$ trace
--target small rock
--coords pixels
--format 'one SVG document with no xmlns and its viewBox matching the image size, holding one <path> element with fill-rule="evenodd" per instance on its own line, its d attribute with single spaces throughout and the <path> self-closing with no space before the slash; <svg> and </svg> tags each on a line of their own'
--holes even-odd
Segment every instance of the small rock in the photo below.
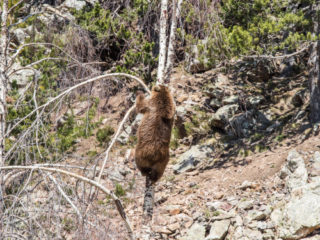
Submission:
<svg viewBox="0 0 320 240">
<path fill-rule="evenodd" d="M 262 96 L 251 96 L 253 97 L 249 97 L 248 100 L 249 104 L 252 106 L 256 106 L 262 103 L 264 99 Z"/>
<path fill-rule="evenodd" d="M 213 194 L 213 198 L 218 199 L 222 199 L 224 197 L 224 193 L 220 192 L 216 192 Z"/>
<path fill-rule="evenodd" d="M 178 96 L 176 100 L 178 103 L 182 103 L 188 99 L 188 96 L 186 95 L 182 95 Z"/>
<path fill-rule="evenodd" d="M 230 84 L 229 80 L 227 76 L 221 73 L 220 72 L 217 76 L 216 82 L 215 85 L 216 87 L 220 87 L 221 88 L 226 87 Z"/>
<path fill-rule="evenodd" d="M 256 222 L 256 228 L 259 230 L 264 230 L 268 228 L 268 223 L 264 221 L 260 221 Z"/>
<path fill-rule="evenodd" d="M 240 201 L 238 205 L 238 208 L 244 210 L 248 210 L 253 208 L 254 204 L 254 200 L 248 200 L 246 201 Z"/>
<path fill-rule="evenodd" d="M 220 101 L 219 100 L 214 98 L 215 99 L 211 99 L 209 104 L 212 108 L 217 109 L 221 107 L 222 106 Z"/>
<path fill-rule="evenodd" d="M 170 210 L 169 214 L 172 215 L 176 215 L 180 213 L 182 211 L 179 209 L 174 209 Z"/>
<path fill-rule="evenodd" d="M 167 226 L 167 229 L 172 232 L 176 232 L 180 227 L 180 225 L 177 221 L 176 223 L 170 224 Z"/>
<path fill-rule="evenodd" d="M 234 217 L 238 214 L 235 211 L 235 209 L 230 210 L 232 211 L 227 212 L 221 209 L 222 210 L 215 211 L 219 214 L 217 216 L 213 216 L 210 220 L 211 221 L 223 220 L 227 219 L 236 218 Z"/>
<path fill-rule="evenodd" d="M 224 202 L 217 201 L 215 202 L 207 202 L 206 205 L 211 211 L 214 211 L 221 210 L 221 209 L 225 211 L 229 211 L 232 207 L 232 205 L 228 203 Z"/>
<path fill-rule="evenodd" d="M 155 225 L 152 230 L 157 233 L 167 234 L 171 234 L 173 232 L 171 231 L 165 226 L 159 226 Z"/>
<path fill-rule="evenodd" d="M 62 4 L 65 6 L 69 8 L 73 8 L 77 10 L 81 10 L 86 4 L 86 2 L 81 0 L 67 0 Z"/>
<path fill-rule="evenodd" d="M 257 183 L 253 182 L 248 182 L 250 181 L 245 180 L 241 185 L 239 188 L 239 189 L 244 190 L 246 190 L 248 188 L 253 188 L 257 187 Z"/>
<path fill-rule="evenodd" d="M 263 212 L 255 210 L 250 210 L 248 213 L 247 218 L 248 222 L 255 220 L 260 221 L 260 220 L 264 220 L 266 218 L 266 214 Z"/>
<path fill-rule="evenodd" d="M 275 239 L 275 235 L 273 231 L 270 229 L 266 229 L 264 232 L 262 238 L 263 236 L 263 240 L 273 240 Z"/>
<path fill-rule="evenodd" d="M 237 104 L 239 100 L 239 97 L 235 95 L 232 95 L 232 96 L 224 98 L 222 102 L 223 104 L 224 105 Z"/>
<path fill-rule="evenodd" d="M 15 37 L 19 43 L 19 44 L 23 44 L 28 35 L 26 31 L 26 29 L 24 29 L 18 28 L 14 30 L 13 33 Z"/>
<path fill-rule="evenodd" d="M 204 239 L 208 240 L 223 240 L 226 235 L 228 231 L 230 224 L 230 220 L 223 220 L 221 221 L 215 221 L 211 226 L 209 235 Z"/>
<path fill-rule="evenodd" d="M 180 213 L 181 211 L 181 206 L 179 205 L 167 205 L 165 209 L 166 209 L 167 213 L 169 213 L 171 215 L 175 215 Z"/>
</svg>

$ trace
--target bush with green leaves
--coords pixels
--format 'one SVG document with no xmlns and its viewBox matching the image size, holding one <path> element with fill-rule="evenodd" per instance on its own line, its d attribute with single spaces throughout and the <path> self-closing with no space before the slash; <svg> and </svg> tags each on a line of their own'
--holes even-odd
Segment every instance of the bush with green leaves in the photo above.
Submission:
<svg viewBox="0 0 320 240">
<path fill-rule="evenodd" d="M 294 51 L 303 41 L 310 40 L 313 26 L 312 22 L 307 14 L 307 7 L 315 1 L 313 0 L 295 0 L 291 1 L 283 0 L 274 1 L 268 0 L 224 0 L 222 3 L 220 16 L 223 18 L 223 26 L 227 31 L 227 36 L 226 41 L 228 42 L 232 55 L 238 56 L 242 54 L 249 54 L 253 53 L 260 54 L 273 54 L 278 51 Z"/>
<path fill-rule="evenodd" d="M 97 51 L 101 53 L 100 56 L 101 60 L 112 64 L 117 60 L 116 72 L 124 72 L 137 74 L 142 77 L 147 81 L 151 81 L 153 77 L 151 74 L 152 70 L 156 67 L 157 59 L 153 54 L 155 46 L 154 42 L 147 39 L 145 35 L 142 31 L 137 31 L 139 21 L 141 21 L 141 15 L 147 7 L 148 3 L 149 2 L 140 0 L 141 1 L 133 1 L 133 6 L 122 10 L 115 14 L 108 9 L 104 9 L 98 2 L 92 8 L 88 7 L 81 10 L 73 12 L 77 22 L 81 27 L 89 31 L 91 37 L 95 40 Z"/>
<path fill-rule="evenodd" d="M 111 137 L 114 133 L 114 129 L 110 126 L 106 126 L 106 127 L 97 130 L 96 137 L 101 146 L 108 143 L 111 139 Z"/>
<path fill-rule="evenodd" d="M 191 1 L 184 2 L 182 10 L 182 27 L 178 28 L 178 40 L 185 48 L 187 53 L 192 54 L 193 45 L 197 47 L 200 57 L 208 59 L 208 64 L 213 65 L 221 61 L 235 57 L 239 57 L 246 55 L 267 54 L 271 55 L 279 52 L 283 54 L 296 51 L 299 46 L 306 41 L 314 40 L 315 38 L 312 33 L 313 29 L 313 23 L 311 20 L 310 8 L 311 4 L 315 3 L 315 0 L 294 0 L 290 1 L 284 0 L 273 1 L 269 0 L 222 0 L 219 5 L 212 1 L 203 0 L 196 3 Z"/>
</svg>

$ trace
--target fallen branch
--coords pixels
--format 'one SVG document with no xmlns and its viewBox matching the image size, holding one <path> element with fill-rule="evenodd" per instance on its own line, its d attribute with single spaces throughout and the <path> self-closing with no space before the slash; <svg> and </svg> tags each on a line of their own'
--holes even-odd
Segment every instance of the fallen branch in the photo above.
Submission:
<svg viewBox="0 0 320 240">
<path fill-rule="evenodd" d="M 306 47 L 305 47 L 298 51 L 290 54 L 277 56 L 267 55 L 256 55 L 244 56 L 241 57 L 245 58 L 260 58 L 275 59 L 279 59 L 288 58 L 299 54 L 303 52 L 308 49 L 309 49 L 309 46 L 308 46 Z"/>
</svg>

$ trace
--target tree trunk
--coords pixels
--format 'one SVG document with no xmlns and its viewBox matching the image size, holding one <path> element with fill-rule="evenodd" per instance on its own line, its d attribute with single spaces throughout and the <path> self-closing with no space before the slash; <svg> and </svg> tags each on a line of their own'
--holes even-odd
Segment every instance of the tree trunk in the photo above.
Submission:
<svg viewBox="0 0 320 240">
<path fill-rule="evenodd" d="M 161 0 L 161 5 L 160 24 L 160 28 L 159 45 L 160 49 L 159 54 L 159 58 L 157 76 L 157 84 L 163 84 L 164 82 L 164 75 L 166 60 L 167 40 L 166 29 L 167 31 L 167 26 L 168 12 L 167 14 L 168 8 L 168 0 Z"/>
<path fill-rule="evenodd" d="M 8 31 L 7 25 L 8 13 L 8 0 L 4 0 L 3 3 L 2 8 L 1 23 L 0 46 L 0 166 L 4 166 L 4 161 L 3 157 L 4 153 L 4 147 L 5 125 L 6 127 L 5 120 L 6 99 L 7 81 L 6 70 L 8 58 L 7 60 Z"/>
<path fill-rule="evenodd" d="M 7 79 L 6 71 L 7 65 L 7 56 L 8 34 L 7 20 L 8 18 L 8 0 L 3 0 L 2 5 L 1 23 L 0 42 L 0 167 L 4 166 L 4 149 L 5 137 L 4 139 L 6 126 L 5 119 L 5 115 Z M 0 174 L 0 216 L 2 216 L 3 208 L 3 174 Z M 0 218 L 0 229 L 3 229 L 3 222 Z M 2 240 L 2 233 L 0 233 L 0 237 Z"/>
<path fill-rule="evenodd" d="M 312 123 L 315 123 L 320 122 L 320 58 L 320 39 L 316 39 L 318 40 L 313 44 L 310 57 L 309 62 L 311 66 L 311 70 L 309 75 L 310 95 L 310 119 Z M 315 8 L 314 27 L 314 34 L 318 37 L 319 37 L 320 30 L 320 26 L 319 22 L 320 18 L 319 13 L 320 13 L 319 9 L 320 5 L 319 3 Z"/>
<path fill-rule="evenodd" d="M 174 48 L 177 26 L 177 22 L 180 17 L 181 6 L 182 4 L 182 0 L 179 0 L 177 5 L 176 3 L 176 0 L 173 0 L 172 3 L 172 16 L 170 32 L 169 43 L 168 48 L 167 59 L 166 63 L 164 81 L 165 83 L 169 83 L 170 81 L 171 73 L 173 66 L 174 60 L 175 48 Z"/>
</svg>

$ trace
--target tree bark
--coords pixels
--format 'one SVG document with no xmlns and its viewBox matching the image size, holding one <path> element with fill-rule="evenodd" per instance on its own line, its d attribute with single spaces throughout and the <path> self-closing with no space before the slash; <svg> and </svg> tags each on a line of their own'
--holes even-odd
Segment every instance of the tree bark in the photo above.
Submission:
<svg viewBox="0 0 320 240">
<path fill-rule="evenodd" d="M 164 81 L 165 83 L 169 83 L 170 82 L 171 72 L 173 67 L 175 50 L 175 43 L 177 26 L 177 22 L 180 17 L 181 8 L 182 2 L 182 0 L 178 0 L 178 2 L 176 5 L 176 0 L 173 0 L 172 5 L 172 16 L 170 32 L 169 43 L 165 71 Z"/>
<path fill-rule="evenodd" d="M 167 29 L 167 23 L 168 13 L 167 15 L 168 7 L 168 0 L 161 0 L 161 7 L 160 24 L 160 28 L 159 45 L 160 49 L 159 54 L 159 58 L 157 76 L 157 84 L 164 84 L 164 80 L 166 59 L 167 39 L 166 31 Z"/>
<path fill-rule="evenodd" d="M 7 23 L 8 17 L 8 0 L 4 0 L 2 6 L 1 22 L 0 45 L 0 166 L 4 166 L 3 154 L 4 156 L 4 139 L 6 126 L 5 121 L 6 98 L 7 86 L 7 76 L 6 71 L 8 59 L 7 58 L 8 33 Z"/>
<path fill-rule="evenodd" d="M 320 29 L 320 23 L 319 25 L 320 19 L 320 4 L 318 3 L 315 7 L 314 28 L 314 33 L 318 38 L 314 44 L 313 43 L 310 57 L 309 62 L 311 66 L 311 70 L 309 74 L 310 96 L 310 119 L 312 123 L 315 123 L 320 122 L 320 58 L 320 41 L 319 37 Z"/>
<path fill-rule="evenodd" d="M 3 0 L 2 3 L 1 25 L 0 40 L 0 167 L 4 166 L 4 156 L 5 142 L 6 120 L 5 116 L 6 104 L 7 79 L 6 69 L 7 67 L 7 61 L 8 61 L 7 57 L 8 35 L 8 29 L 7 25 L 8 15 L 8 0 Z M 0 174 L 0 216 L 2 215 L 3 211 L 3 174 Z M 3 222 L 0 218 L 0 229 L 3 229 L 2 222 Z M 0 238 L 2 238 L 2 233 L 0 233 Z"/>
</svg>

